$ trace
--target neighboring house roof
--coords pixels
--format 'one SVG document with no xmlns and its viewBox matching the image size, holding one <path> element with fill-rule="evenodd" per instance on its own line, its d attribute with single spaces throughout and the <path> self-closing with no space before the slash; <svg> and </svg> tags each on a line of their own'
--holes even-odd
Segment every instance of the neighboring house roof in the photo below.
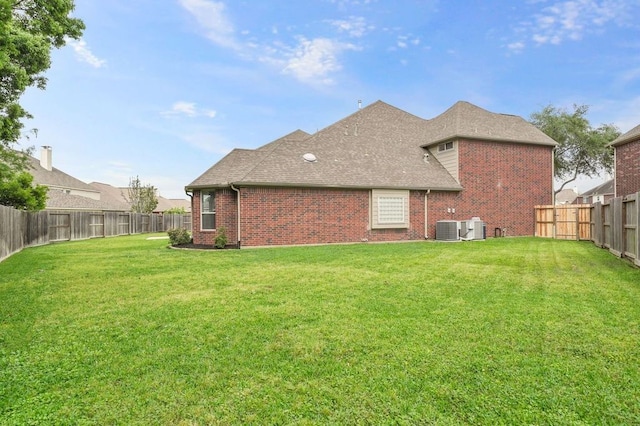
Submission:
<svg viewBox="0 0 640 426">
<path fill-rule="evenodd" d="M 574 189 L 564 189 L 555 195 L 556 204 L 571 204 L 576 200 L 579 195 L 577 191 Z"/>
<path fill-rule="evenodd" d="M 230 185 L 328 187 L 462 190 L 461 186 L 433 156 L 424 156 L 429 153 L 424 147 L 452 138 L 461 137 L 555 146 L 555 142 L 534 126 L 518 117 L 491 113 L 466 102 L 459 102 L 444 113 L 432 120 L 426 120 L 380 101 L 378 101 L 311 135 L 297 131 L 255 150 L 235 149 L 186 187 L 189 189 L 216 187 L 225 187 Z M 313 161 L 305 161 L 306 154 L 312 154 Z"/>
<path fill-rule="evenodd" d="M 91 182 L 90 185 L 95 189 L 101 193 L 101 199 L 115 210 L 120 210 L 127 211 L 131 209 L 131 205 L 126 198 L 126 188 L 119 188 L 108 184 L 97 182 Z"/>
<path fill-rule="evenodd" d="M 54 167 L 52 167 L 50 171 L 42 167 L 39 160 L 29 156 L 29 173 L 34 177 L 34 183 L 52 188 L 76 190 L 90 192 L 98 193 L 99 191 L 87 184 L 69 175 Z"/>
<path fill-rule="evenodd" d="M 629 131 L 621 135 L 610 143 L 611 146 L 617 146 L 625 144 L 632 141 L 636 139 L 640 139 L 640 124 Z"/>
<path fill-rule="evenodd" d="M 493 113 L 467 102 L 459 101 L 446 111 L 428 122 L 429 145 L 436 144 L 456 138 L 464 138 L 497 141 L 501 141 L 551 146 L 556 146 L 557 142 L 521 117 L 513 115 Z"/>
<path fill-rule="evenodd" d="M 94 199 L 78 195 L 69 194 L 61 190 L 55 189 L 49 189 L 47 196 L 46 209 L 51 210 L 118 210 L 101 200 L 94 200 Z"/>
<path fill-rule="evenodd" d="M 615 190 L 614 189 L 614 184 L 615 184 L 614 180 L 609 180 L 581 194 L 582 197 L 591 197 L 601 195 L 609 195 L 614 194 Z"/>
<path fill-rule="evenodd" d="M 127 200 L 129 188 L 127 187 L 116 187 L 108 184 L 97 182 L 92 182 L 89 184 L 101 193 L 101 199 L 115 210 L 129 211 L 131 209 L 131 205 Z M 184 208 L 186 212 L 190 212 L 191 204 L 189 200 L 185 199 L 168 199 L 161 196 L 157 196 L 158 204 L 154 210 L 156 212 L 163 212 L 172 208 L 180 207 Z"/>
<path fill-rule="evenodd" d="M 183 208 L 187 212 L 191 212 L 191 204 L 190 200 L 182 199 L 168 199 L 158 195 L 158 205 L 154 211 L 160 212 L 164 212 L 173 208 Z"/>
</svg>

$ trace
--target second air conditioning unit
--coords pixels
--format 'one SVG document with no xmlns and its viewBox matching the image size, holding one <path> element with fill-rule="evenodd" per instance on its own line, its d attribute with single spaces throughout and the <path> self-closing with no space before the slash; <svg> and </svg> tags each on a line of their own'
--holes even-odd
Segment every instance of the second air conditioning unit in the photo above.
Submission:
<svg viewBox="0 0 640 426">
<path fill-rule="evenodd" d="M 460 223 L 460 239 L 465 240 L 481 240 L 485 239 L 485 234 L 484 223 L 478 217 L 474 217 L 470 220 L 462 221 Z"/>
</svg>

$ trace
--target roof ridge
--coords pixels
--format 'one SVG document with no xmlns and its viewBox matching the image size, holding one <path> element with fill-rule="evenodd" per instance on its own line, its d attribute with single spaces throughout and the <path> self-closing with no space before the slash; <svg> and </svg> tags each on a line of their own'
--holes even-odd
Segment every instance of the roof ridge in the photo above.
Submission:
<svg viewBox="0 0 640 426">
<path fill-rule="evenodd" d="M 299 141 L 289 137 L 299 131 L 304 133 L 309 136 L 299 140 L 306 140 L 314 136 L 298 129 L 290 133 L 267 144 L 266 144 L 261 147 L 265 147 L 268 145 L 273 144 L 273 148 L 261 151 L 257 149 L 253 151 L 260 153 L 264 153 L 259 160 L 254 163 L 253 166 L 247 169 L 239 180 L 243 179 L 254 170 L 283 145 L 288 142 L 297 142 Z M 234 183 L 230 182 L 232 184 Z"/>
</svg>

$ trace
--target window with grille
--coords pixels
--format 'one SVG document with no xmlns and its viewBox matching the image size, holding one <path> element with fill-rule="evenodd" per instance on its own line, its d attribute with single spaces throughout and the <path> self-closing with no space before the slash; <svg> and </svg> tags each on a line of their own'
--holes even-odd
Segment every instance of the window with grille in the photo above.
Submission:
<svg viewBox="0 0 640 426">
<path fill-rule="evenodd" d="M 405 190 L 372 190 L 372 219 L 371 223 L 373 228 L 407 228 L 409 225 L 409 191 Z"/>
<path fill-rule="evenodd" d="M 382 224 L 395 223 L 404 223 L 405 219 L 404 214 L 404 205 L 405 199 L 402 197 L 396 197 L 380 196 L 378 199 L 378 223 Z"/>
<path fill-rule="evenodd" d="M 201 195 L 201 230 L 215 230 L 215 191 L 203 191 Z"/>
</svg>

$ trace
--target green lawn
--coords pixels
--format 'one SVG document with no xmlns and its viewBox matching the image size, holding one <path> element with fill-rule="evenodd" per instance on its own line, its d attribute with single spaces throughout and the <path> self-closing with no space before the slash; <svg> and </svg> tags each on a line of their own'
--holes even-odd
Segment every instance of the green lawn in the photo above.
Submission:
<svg viewBox="0 0 640 426">
<path fill-rule="evenodd" d="M 527 238 L 494 239 L 482 242 L 381 244 L 215 251 L 167 250 L 168 240 L 149 240 L 140 235 L 60 244 L 27 249 L 0 263 L 0 424 L 427 424 L 640 424 L 640 270 L 589 243 Z"/>
</svg>

